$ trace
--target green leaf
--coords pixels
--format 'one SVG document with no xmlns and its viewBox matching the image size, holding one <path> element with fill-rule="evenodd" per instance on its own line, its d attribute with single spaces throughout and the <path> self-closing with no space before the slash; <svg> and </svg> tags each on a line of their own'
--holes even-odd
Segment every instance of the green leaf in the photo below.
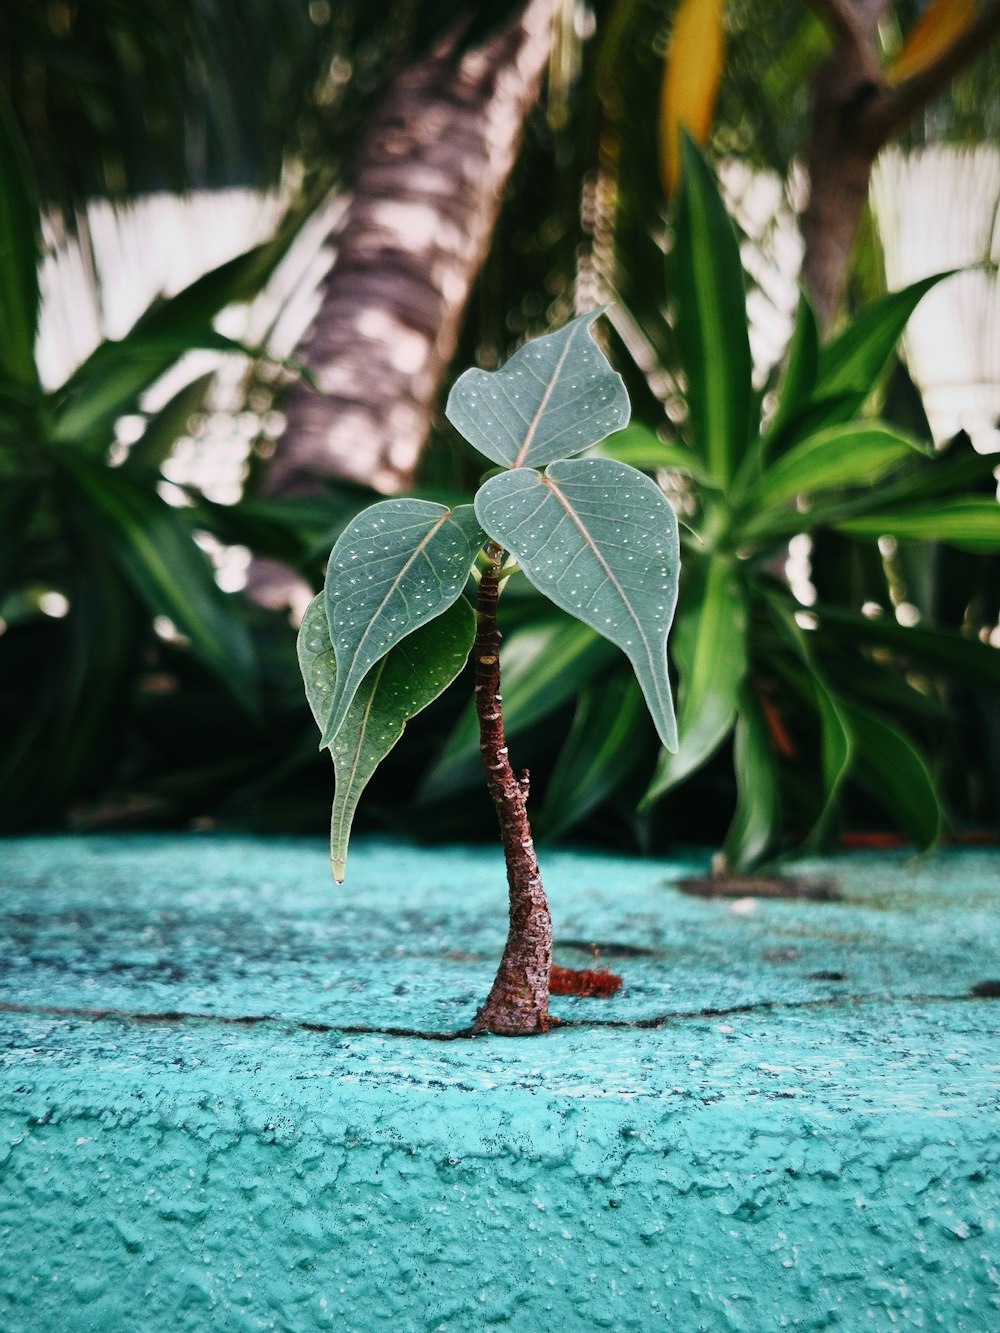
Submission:
<svg viewBox="0 0 1000 1333">
<path fill-rule="evenodd" d="M 862 406 L 869 393 L 869 389 L 844 392 L 809 400 L 790 413 L 779 426 L 770 428 L 762 438 L 762 453 L 773 459 L 783 454 L 800 442 L 833 427 L 855 421 Z"/>
<path fill-rule="evenodd" d="M 961 496 L 918 507 L 871 513 L 838 521 L 834 525 L 837 530 L 856 537 L 892 536 L 897 538 L 940 542 L 974 553 L 1000 553 L 1000 503 L 993 499 L 968 496 Z"/>
<path fill-rule="evenodd" d="M 552 837 L 581 822 L 584 817 L 611 795 L 647 752 L 644 742 L 648 736 L 648 722 L 641 692 L 633 678 L 626 676 L 603 681 L 581 692 L 572 726 L 547 785 L 539 822 L 545 836 Z"/>
<path fill-rule="evenodd" d="M 4 478 L 0 490 L 0 608 L 9 584 L 15 577 L 19 565 L 32 549 L 26 535 L 37 505 L 43 493 L 43 485 L 35 477 Z"/>
<path fill-rule="evenodd" d="M 603 459 L 574 459 L 551 463 L 543 475 L 524 468 L 494 476 L 481 487 L 475 499 L 476 513 L 486 533 L 513 553 L 528 580 L 554 603 L 618 645 L 632 663 L 663 745 L 675 750 L 677 741 L 666 654 L 667 637 L 675 608 L 680 559 L 677 520 L 662 491 L 646 476 L 623 464 Z"/>
<path fill-rule="evenodd" d="M 854 738 L 858 762 L 858 777 L 869 793 L 921 850 L 932 848 L 940 835 L 942 810 L 931 774 L 922 756 L 902 733 L 875 714 L 854 704 L 843 703 L 842 707 Z"/>
<path fill-rule="evenodd" d="M 798 516 L 788 530 L 836 525 L 843 521 L 866 515 L 875 511 L 882 512 L 922 500 L 934 500 L 935 508 L 957 494 L 963 498 L 975 498 L 981 503 L 984 496 L 968 497 L 964 492 L 982 490 L 982 484 L 991 479 L 996 464 L 994 456 L 977 454 L 969 445 L 953 444 L 918 461 L 916 469 L 902 469 L 899 478 L 891 483 L 827 504 L 819 504 L 810 509 L 807 516 Z"/>
<path fill-rule="evenodd" d="M 503 637 L 500 658 L 505 735 L 508 741 L 560 707 L 618 655 L 610 643 L 582 623 L 560 616 L 516 629 Z M 452 730 L 434 766 L 425 779 L 420 798 L 425 801 L 433 800 L 481 778 L 478 720 L 474 705 L 470 703 Z"/>
<path fill-rule="evenodd" d="M 747 605 L 731 561 L 721 556 L 711 556 L 701 579 L 683 579 L 683 596 L 672 643 L 679 674 L 679 746 L 676 753 L 662 752 L 650 786 L 642 798 L 639 809 L 646 809 L 705 763 L 730 733 L 737 713 L 737 705 L 747 666 Z"/>
<path fill-rule="evenodd" d="M 215 377 L 214 372 L 209 372 L 184 385 L 148 422 L 140 439 L 132 445 L 122 466 L 125 471 L 130 473 L 143 472 L 157 474 L 174 449 L 178 440 L 187 430 L 191 417 L 202 408 L 207 391 Z"/>
<path fill-rule="evenodd" d="M 300 233 L 301 220 L 293 209 L 271 240 L 242 253 L 204 274 L 175 295 L 155 301 L 140 318 L 132 332 L 140 339 L 188 337 L 191 331 L 206 328 L 225 306 L 251 300 L 262 288 Z"/>
<path fill-rule="evenodd" d="M 729 871 L 744 872 L 760 862 L 769 850 L 780 827 L 780 803 L 778 787 L 778 770 L 765 719 L 759 703 L 748 687 L 742 693 L 734 740 L 734 764 L 737 787 L 737 807 L 723 846 L 723 856 Z"/>
<path fill-rule="evenodd" d="M 925 294 L 941 280 L 951 275 L 953 270 L 934 275 L 914 283 L 898 292 L 891 293 L 854 318 L 844 331 L 822 350 L 814 398 L 851 390 L 870 391 L 894 350 L 914 309 Z"/>
<path fill-rule="evenodd" d="M 408 498 L 387 500 L 370 506 L 349 523 L 332 550 L 325 585 L 326 608 L 337 664 L 336 687 L 321 743 L 329 745 L 343 724 L 352 701 L 369 669 L 404 637 L 442 613 L 460 596 L 484 539 L 471 504 L 452 508 L 426 501 Z"/>
<path fill-rule="evenodd" d="M 74 451 L 63 450 L 58 455 L 63 468 L 73 481 L 75 490 L 98 521 L 95 536 L 113 557 L 121 572 L 154 615 L 164 614 L 191 643 L 191 652 L 218 675 L 245 705 L 252 709 L 256 703 L 253 654 L 247 633 L 237 613 L 234 600 L 222 592 L 216 583 L 210 562 L 195 542 L 184 512 L 165 503 L 154 490 L 142 486 L 120 470 L 100 466 Z"/>
<path fill-rule="evenodd" d="M 106 435 L 119 417 L 138 408 L 141 395 L 182 356 L 192 350 L 208 350 L 246 355 L 250 350 L 206 325 L 200 329 L 192 328 L 183 333 L 155 336 L 133 331 L 120 340 L 108 340 L 98 346 L 62 389 L 49 433 L 52 441 L 69 444 L 96 438 L 103 447 Z"/>
<path fill-rule="evenodd" d="M 11 106 L 5 92 L 0 87 L 0 377 L 9 377 L 18 384 L 33 389 L 39 384 L 34 355 L 39 299 L 37 274 L 40 258 L 40 218 L 26 149 Z"/>
<path fill-rule="evenodd" d="M 575 319 L 554 333 L 526 343 L 496 372 L 474 368 L 467 370 L 457 379 L 447 399 L 446 416 L 467 441 L 493 462 L 512 468 L 531 467 L 575 455 L 628 423 L 630 407 L 624 384 L 587 331 L 602 312 L 600 308 Z"/>
<path fill-rule="evenodd" d="M 768 63 L 760 89 L 770 103 L 773 116 L 778 117 L 784 113 L 791 100 L 813 72 L 818 64 L 832 51 L 833 41 L 828 28 L 816 14 L 807 11 L 789 39 Z"/>
<path fill-rule="evenodd" d="M 593 447 L 588 456 L 605 457 L 628 465 L 642 471 L 657 471 L 663 469 L 671 469 L 683 471 L 703 482 L 704 476 L 698 456 L 691 447 L 662 440 L 652 429 L 639 423 L 633 423 Z"/>
<path fill-rule="evenodd" d="M 803 845 L 812 849 L 819 847 L 836 810 L 841 788 L 850 770 L 854 748 L 853 738 L 844 708 L 818 666 L 809 634 L 796 623 L 794 613 L 786 603 L 779 599 L 769 599 L 774 619 L 783 638 L 805 667 L 809 687 L 819 718 L 820 729 L 821 773 L 823 785 L 822 805 L 815 823 Z"/>
<path fill-rule="evenodd" d="M 841 637 L 852 644 L 869 643 L 891 648 L 927 669 L 953 676 L 957 680 L 995 690 L 1000 689 L 1000 651 L 974 638 L 968 638 L 952 630 L 944 630 L 922 625 L 904 627 L 893 617 L 884 615 L 871 618 L 839 607 L 817 604 L 809 610 L 817 618 L 822 629 L 838 631 Z"/>
<path fill-rule="evenodd" d="M 330 747 L 335 771 L 335 793 L 331 821 L 331 860 L 334 879 L 340 884 L 344 878 L 351 825 L 361 795 L 379 764 L 401 738 L 407 722 L 429 704 L 456 678 L 466 662 L 475 635 L 475 615 L 468 601 L 459 598 L 438 617 L 419 628 L 378 661 L 365 676 L 348 709 L 345 719 Z M 324 733 L 335 696 L 336 666 L 323 596 L 319 594 L 308 606 L 298 636 L 297 651 L 308 700 L 319 729 Z"/>
<path fill-rule="evenodd" d="M 711 170 L 689 136 L 682 134 L 682 169 L 671 270 L 677 305 L 677 340 L 687 384 L 687 399 L 693 443 L 712 482 L 725 489 L 737 466 L 749 439 L 753 396 L 743 273 L 737 237 Z"/>
<path fill-rule="evenodd" d="M 251 249 L 210 271 L 170 298 L 156 300 L 123 339 L 102 343 L 62 387 L 52 427 L 52 439 L 69 444 L 107 432 L 118 417 L 135 408 L 143 392 L 184 353 L 192 349 L 207 349 L 255 356 L 259 353 L 215 331 L 211 323 L 222 309 L 233 303 L 248 300 L 259 291 L 294 239 L 294 227 L 284 225 L 271 243 Z"/>
<path fill-rule="evenodd" d="M 747 507 L 753 516 L 747 530 L 755 534 L 768 530 L 769 512 L 798 496 L 807 496 L 831 488 L 866 485 L 876 480 L 914 451 L 926 454 L 927 449 L 920 441 L 879 424 L 855 424 L 830 428 L 801 442 L 769 466 L 748 493 Z"/>
<path fill-rule="evenodd" d="M 803 290 L 800 295 L 796 318 L 788 348 L 784 370 L 778 391 L 778 405 L 767 432 L 767 439 L 774 439 L 810 399 L 818 373 L 820 346 L 819 330 L 815 314 L 807 296 Z"/>
</svg>

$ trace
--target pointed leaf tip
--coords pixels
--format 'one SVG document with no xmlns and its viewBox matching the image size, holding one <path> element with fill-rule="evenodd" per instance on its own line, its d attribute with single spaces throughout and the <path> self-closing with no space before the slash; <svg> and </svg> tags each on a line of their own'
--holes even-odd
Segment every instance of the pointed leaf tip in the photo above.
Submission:
<svg viewBox="0 0 1000 1333">
<path fill-rule="evenodd" d="M 628 424 L 630 406 L 624 383 L 587 331 L 603 311 L 603 306 L 572 321 L 554 333 L 526 342 L 499 370 L 490 372 L 475 368 L 465 371 L 454 384 L 446 404 L 446 415 L 463 437 L 490 460 L 509 468 L 534 467 L 578 454 Z"/>
<path fill-rule="evenodd" d="M 474 640 L 475 618 L 470 603 L 461 599 L 392 648 L 365 676 L 348 709 L 344 723 L 329 747 L 335 770 L 335 791 L 331 819 L 331 870 L 336 884 L 344 881 L 351 826 L 360 797 L 382 759 L 395 747 L 408 721 L 434 700 L 462 669 Z M 308 700 L 318 726 L 323 730 L 334 697 L 337 671 L 322 593 L 308 607 L 299 632 L 297 649 Z"/>
<path fill-rule="evenodd" d="M 676 603 L 679 562 L 678 522 L 666 497 L 652 480 L 627 465 L 606 458 L 564 460 L 550 464 L 544 475 L 524 468 L 497 475 L 485 483 L 476 496 L 476 512 L 486 532 L 512 552 L 529 581 L 553 602 L 616 644 L 632 663 L 660 738 L 667 749 L 676 749 L 677 737 L 665 646 Z"/>
</svg>

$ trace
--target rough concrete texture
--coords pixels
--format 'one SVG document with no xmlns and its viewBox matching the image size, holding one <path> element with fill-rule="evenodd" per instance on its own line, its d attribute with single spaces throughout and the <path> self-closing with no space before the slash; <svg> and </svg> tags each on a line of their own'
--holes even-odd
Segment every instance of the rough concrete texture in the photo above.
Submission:
<svg viewBox="0 0 1000 1333">
<path fill-rule="evenodd" d="M 0 842 L 0 1327 L 4 1333 L 223 1330 L 591 1330 L 933 1329 L 985 1333 L 1000 1328 L 1000 1039 L 1000 856 L 954 852 L 929 863 L 869 854 L 799 869 L 837 878 L 841 901 L 705 900 L 678 893 L 675 882 L 704 862 L 662 863 L 551 851 L 543 860 L 562 964 L 592 967 L 591 941 L 626 983 L 614 999 L 552 1001 L 565 1024 L 544 1039 L 435 1038 L 467 1027 L 491 980 L 505 930 L 503 868 L 494 849 L 423 850 L 359 841 L 345 888 L 333 888 L 319 843 L 193 836 L 31 839 Z"/>
</svg>

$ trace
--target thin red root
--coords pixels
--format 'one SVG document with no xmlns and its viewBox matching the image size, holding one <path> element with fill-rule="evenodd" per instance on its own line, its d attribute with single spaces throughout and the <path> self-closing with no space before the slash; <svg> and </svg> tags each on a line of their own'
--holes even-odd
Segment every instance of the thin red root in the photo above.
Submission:
<svg viewBox="0 0 1000 1333">
<path fill-rule="evenodd" d="M 599 970 L 579 970 L 552 965 L 549 974 L 549 990 L 552 995 L 573 995 L 583 997 L 608 997 L 615 993 L 622 985 L 622 978 L 605 969 Z"/>
</svg>

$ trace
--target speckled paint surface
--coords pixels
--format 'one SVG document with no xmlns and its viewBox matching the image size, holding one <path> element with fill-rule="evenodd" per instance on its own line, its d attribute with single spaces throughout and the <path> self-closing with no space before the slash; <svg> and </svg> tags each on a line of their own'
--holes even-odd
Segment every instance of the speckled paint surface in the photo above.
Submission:
<svg viewBox="0 0 1000 1333">
<path fill-rule="evenodd" d="M 838 880 L 840 901 L 704 900 L 677 892 L 677 879 L 704 866 L 556 852 L 543 855 L 560 963 L 592 967 L 591 942 L 626 983 L 612 1000 L 553 1000 L 564 1025 L 543 1039 L 441 1038 L 466 1028 L 488 987 L 503 942 L 505 888 L 499 850 L 424 850 L 360 840 L 344 888 L 334 889 L 320 843 L 191 836 L 0 841 L 0 1329 L 7 1333 L 145 1330 L 570 1330 L 944 1329 L 951 1333 L 990 1333 L 1000 1327 L 1000 1000 L 1000 859 L 995 852 L 953 852 L 926 864 L 898 855 L 859 855 L 800 868 Z"/>
</svg>

